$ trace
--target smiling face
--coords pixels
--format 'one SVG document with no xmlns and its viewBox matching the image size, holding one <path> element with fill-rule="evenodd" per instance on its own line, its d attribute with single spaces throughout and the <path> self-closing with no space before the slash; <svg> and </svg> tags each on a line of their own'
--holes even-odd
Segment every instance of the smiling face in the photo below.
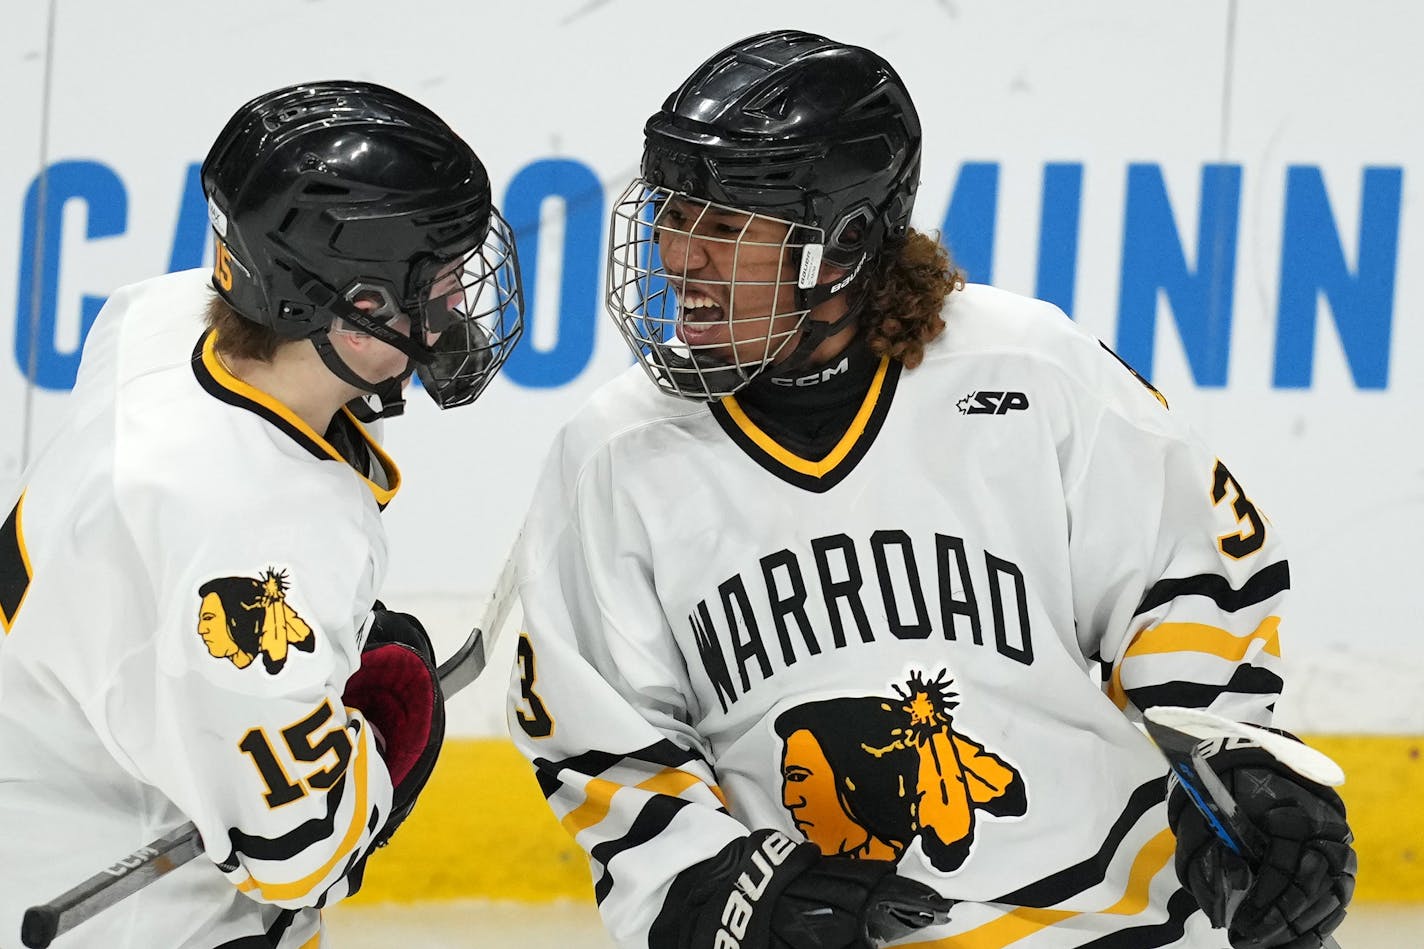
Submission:
<svg viewBox="0 0 1424 949">
<path fill-rule="evenodd" d="M 851 311 L 844 294 L 845 270 L 822 262 L 824 235 L 819 228 L 777 216 L 775 211 L 758 212 L 721 205 L 635 179 L 614 205 L 609 246 L 606 303 L 622 335 L 655 384 L 668 394 L 699 401 L 714 401 L 733 394 L 773 365 L 821 365 L 845 347 L 858 329 L 844 317 Z M 813 331 L 810 322 L 834 325 L 835 331 Z"/>
<path fill-rule="evenodd" d="M 684 196 L 674 196 L 662 203 L 653 228 L 662 264 L 677 301 L 676 336 L 694 352 L 745 365 L 767 364 L 789 351 L 788 342 L 795 334 L 805 313 L 796 307 L 796 264 L 801 246 L 790 242 L 791 224 L 775 218 L 724 208 Z"/>
</svg>

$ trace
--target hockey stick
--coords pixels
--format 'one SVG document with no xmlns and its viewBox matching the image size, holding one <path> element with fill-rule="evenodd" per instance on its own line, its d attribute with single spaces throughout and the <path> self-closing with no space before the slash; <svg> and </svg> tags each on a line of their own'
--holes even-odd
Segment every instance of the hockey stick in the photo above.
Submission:
<svg viewBox="0 0 1424 949">
<path fill-rule="evenodd" d="M 1304 744 L 1262 728 L 1235 722 L 1203 710 L 1168 706 L 1150 708 L 1144 713 L 1148 734 L 1158 746 L 1184 790 L 1219 838 L 1251 867 L 1259 865 L 1267 846 L 1260 831 L 1240 814 L 1235 800 L 1202 754 L 1201 743 L 1226 738 L 1248 738 L 1289 769 L 1313 782 L 1334 787 L 1344 783 L 1344 771 L 1328 756 Z M 1227 926 L 1247 891 L 1243 889 L 1226 893 L 1223 918 Z M 1322 949 L 1340 949 L 1332 936 L 1325 936 Z"/>
<path fill-rule="evenodd" d="M 466 640 L 454 653 L 438 666 L 437 673 L 447 699 L 472 683 L 486 668 L 489 650 L 501 632 L 514 602 L 517 577 L 515 550 L 513 547 L 497 580 L 485 612 L 479 624 L 474 627 Z M 484 641 L 487 633 L 490 640 Z"/>
<path fill-rule="evenodd" d="M 204 849 L 197 827 L 190 822 L 147 844 L 49 902 L 27 909 L 22 920 L 21 942 L 31 949 L 47 948 L 54 939 L 195 858 Z M 510 551 L 481 620 L 472 630 L 464 643 L 436 669 L 446 701 L 472 683 L 486 667 L 489 649 L 498 636 L 514 604 L 516 573 L 514 551 Z"/>
</svg>

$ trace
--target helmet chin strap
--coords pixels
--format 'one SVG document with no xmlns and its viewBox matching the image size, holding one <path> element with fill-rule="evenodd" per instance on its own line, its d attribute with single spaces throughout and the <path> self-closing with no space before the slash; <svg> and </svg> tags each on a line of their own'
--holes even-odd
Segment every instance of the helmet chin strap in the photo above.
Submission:
<svg viewBox="0 0 1424 949">
<path fill-rule="evenodd" d="M 330 324 L 308 337 L 329 371 L 348 384 L 376 395 L 380 404 L 380 410 L 373 410 L 365 399 L 359 398 L 347 403 L 347 407 L 359 421 L 365 422 L 402 415 L 404 409 L 403 382 L 411 375 L 417 363 L 428 364 L 434 355 L 422 348 L 410 337 L 397 332 L 381 321 L 373 319 L 365 312 L 342 297 L 315 275 L 297 266 L 292 266 L 292 272 L 304 296 L 317 307 L 326 309 L 365 333 L 397 349 L 408 357 L 406 370 L 400 374 L 374 384 L 364 379 L 346 364 L 336 352 L 330 341 Z"/>
<path fill-rule="evenodd" d="M 819 321 L 806 318 L 801 329 L 801 337 L 786 359 L 766 368 L 765 373 L 772 376 L 794 375 L 809 367 L 812 355 L 828 339 L 857 323 L 866 297 L 858 292 L 848 301 L 846 312 L 833 321 Z M 849 290 L 854 284 L 854 278 L 858 272 L 859 267 L 848 281 L 819 285 L 802 292 L 804 301 L 808 310 Z"/>
<path fill-rule="evenodd" d="M 330 340 L 328 327 L 309 338 L 325 366 L 336 376 L 350 385 L 376 395 L 380 405 L 379 410 L 374 410 L 364 398 L 358 398 L 347 403 L 347 407 L 360 422 L 368 423 L 380 418 L 388 418 L 401 415 L 404 410 L 403 382 L 412 372 L 413 364 L 408 362 L 406 371 L 398 375 L 376 383 L 365 380 L 345 363 L 336 352 Z"/>
<path fill-rule="evenodd" d="M 801 338 L 787 358 L 764 371 L 771 376 L 794 375 L 809 367 L 812 355 L 826 340 L 856 323 L 864 306 L 865 295 L 856 291 L 850 299 L 845 313 L 835 320 L 829 322 L 806 319 L 801 330 Z M 851 290 L 860 288 L 857 280 L 874 259 L 864 248 L 880 248 L 884 227 L 877 222 L 870 231 L 859 238 L 860 253 L 858 259 L 848 272 L 827 283 L 817 283 L 810 286 L 797 285 L 798 305 L 808 311 Z M 816 268 L 802 278 L 813 277 L 821 265 L 821 250 L 818 248 L 813 260 L 802 259 L 803 269 L 809 265 Z"/>
</svg>

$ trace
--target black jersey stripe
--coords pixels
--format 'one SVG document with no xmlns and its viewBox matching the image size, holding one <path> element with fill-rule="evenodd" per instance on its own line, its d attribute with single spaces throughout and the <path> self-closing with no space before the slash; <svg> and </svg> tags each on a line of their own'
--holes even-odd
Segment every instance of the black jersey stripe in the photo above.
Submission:
<svg viewBox="0 0 1424 949">
<path fill-rule="evenodd" d="M 299 910 L 285 909 L 278 914 L 273 923 L 263 935 L 251 935 L 225 942 L 215 947 L 215 949 L 276 949 L 298 914 Z"/>
<path fill-rule="evenodd" d="M 629 756 L 598 750 L 593 750 L 569 758 L 556 761 L 540 757 L 533 760 L 536 773 L 536 779 L 546 800 L 563 787 L 565 782 L 558 776 L 567 770 L 581 777 L 596 777 L 626 759 Z"/>
<path fill-rule="evenodd" d="M 1157 706 L 1182 706 L 1190 708 L 1207 708 L 1221 695 L 1229 693 L 1278 696 L 1283 688 L 1283 680 L 1276 673 L 1251 665 L 1242 665 L 1237 667 L 1230 680 L 1224 686 L 1184 681 L 1173 681 L 1151 686 L 1140 686 L 1126 691 L 1127 696 L 1140 711 Z"/>
<path fill-rule="evenodd" d="M 546 800 L 553 796 L 565 783 L 558 777 L 559 769 L 546 759 L 536 757 L 533 761 L 536 780 L 542 793 Z"/>
<path fill-rule="evenodd" d="M 1184 578 L 1171 578 L 1160 580 L 1146 594 L 1133 615 L 1141 615 L 1178 597 L 1194 595 L 1208 597 L 1224 611 L 1233 613 L 1245 608 L 1265 601 L 1289 589 L 1290 581 L 1288 561 L 1281 561 L 1266 567 L 1252 575 L 1239 589 L 1233 588 L 1226 576 L 1205 574 Z"/>
<path fill-rule="evenodd" d="M 756 427 L 733 396 L 710 406 L 712 415 L 729 438 L 751 459 L 770 473 L 791 485 L 815 493 L 824 493 L 843 481 L 855 468 L 874 442 L 887 418 L 903 367 L 898 360 L 886 359 L 883 375 L 867 394 L 869 412 L 859 434 L 849 433 L 844 438 L 851 439 L 839 460 L 825 470 L 819 470 L 824 464 L 801 458 L 782 447 L 770 436 Z M 831 454 L 842 450 L 839 445 Z"/>
<path fill-rule="evenodd" d="M 214 949 L 276 949 L 298 914 L 299 910 L 285 909 L 278 914 L 273 923 L 263 935 L 249 935 L 220 944 Z"/>
<path fill-rule="evenodd" d="M 1115 351 L 1105 343 L 1099 340 L 1100 346 L 1109 354 L 1143 386 L 1151 393 L 1164 408 L 1171 409 L 1164 395 Z"/>
<path fill-rule="evenodd" d="M 29 587 L 33 576 L 24 539 L 22 512 L 24 497 L 23 493 L 0 527 L 0 623 L 8 634 Z"/>
<path fill-rule="evenodd" d="M 619 855 L 635 848 L 655 838 L 667 828 L 680 810 L 691 803 L 687 800 L 657 794 L 644 806 L 626 834 L 619 838 L 595 845 L 590 851 L 590 856 L 605 868 L 601 876 L 594 886 L 596 902 L 600 904 L 612 890 L 614 880 L 609 863 Z"/>
<path fill-rule="evenodd" d="M 267 931 L 266 936 L 274 948 L 279 945 L 281 940 L 292 923 L 296 918 L 298 911 L 293 909 L 284 909 L 278 916 L 271 927 Z"/>
<path fill-rule="evenodd" d="M 992 901 L 1021 907 L 1038 908 L 1052 907 L 1104 881 L 1111 862 L 1129 831 L 1154 807 L 1165 800 L 1166 782 L 1164 777 L 1151 780 L 1135 789 L 1096 853 L 1080 862 L 1027 885 Z"/>
<path fill-rule="evenodd" d="M 1160 923 L 1128 928 L 1099 938 L 1083 945 L 1080 949 L 1154 949 L 1174 944 L 1183 936 L 1187 919 L 1199 909 L 1196 899 L 1188 891 L 1178 888 L 1167 902 L 1168 919 Z"/>
<path fill-rule="evenodd" d="M 239 853 L 254 859 L 269 861 L 282 861 L 290 858 L 317 842 L 330 838 L 334 831 L 336 815 L 348 784 L 349 772 L 341 777 L 326 793 L 327 808 L 323 816 L 309 819 L 283 835 L 273 838 L 247 834 L 236 828 L 230 828 L 228 834 L 234 856 Z"/>
<path fill-rule="evenodd" d="M 703 757 L 695 751 L 685 749 L 665 739 L 643 748 L 624 754 L 595 750 L 560 760 L 537 758 L 533 761 L 537 780 L 546 799 L 559 790 L 564 783 L 557 775 L 568 770 L 583 777 L 594 777 L 625 761 L 631 760 L 653 764 L 666 768 L 678 768 L 691 761 L 704 761 Z"/>
<path fill-rule="evenodd" d="M 697 752 L 683 748 L 668 740 L 662 740 L 654 744 L 629 754 L 628 758 L 662 766 L 668 768 L 679 768 L 683 765 L 693 761 L 704 762 L 704 758 Z"/>
<path fill-rule="evenodd" d="M 372 851 L 368 850 L 358 850 L 352 853 L 341 873 L 323 893 L 316 903 L 315 908 L 320 909 L 325 907 L 336 883 L 344 879 L 348 881 L 346 895 L 354 894 L 361 888 L 367 859 Z M 379 808 L 373 808 L 366 832 L 374 837 L 382 822 Z"/>
</svg>

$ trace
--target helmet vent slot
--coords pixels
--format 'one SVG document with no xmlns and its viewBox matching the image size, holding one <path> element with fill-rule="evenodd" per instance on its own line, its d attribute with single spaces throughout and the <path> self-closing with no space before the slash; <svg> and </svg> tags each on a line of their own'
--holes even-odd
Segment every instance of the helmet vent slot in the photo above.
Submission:
<svg viewBox="0 0 1424 949">
<path fill-rule="evenodd" d="M 455 221 L 461 221 L 481 211 L 481 201 L 467 201 L 446 208 L 442 208 L 413 218 L 414 223 L 420 226 L 430 225 Z"/>
<path fill-rule="evenodd" d="M 745 110 L 750 114 L 757 115 L 774 120 L 783 120 L 789 115 L 791 108 L 791 98 L 788 90 L 783 87 L 774 87 L 763 95 L 748 103 Z"/>
</svg>

